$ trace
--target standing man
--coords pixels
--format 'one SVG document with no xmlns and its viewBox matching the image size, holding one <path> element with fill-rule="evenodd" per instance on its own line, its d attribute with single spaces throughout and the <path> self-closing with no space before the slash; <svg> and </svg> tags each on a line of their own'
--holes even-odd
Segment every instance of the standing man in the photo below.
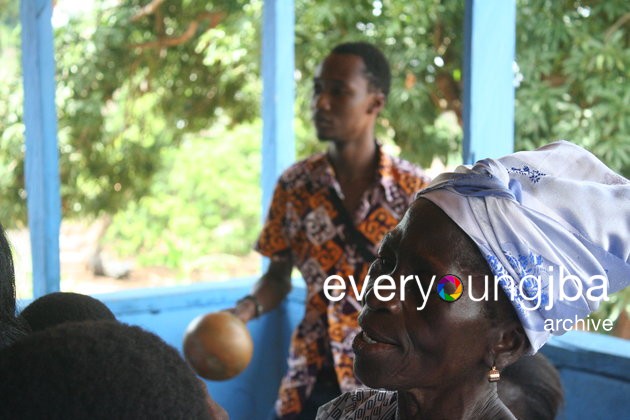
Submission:
<svg viewBox="0 0 630 420">
<path fill-rule="evenodd" d="M 305 316 L 293 333 L 288 364 L 288 371 L 282 381 L 276 406 L 277 417 L 284 419 L 314 419 L 318 406 L 343 392 L 353 389 L 360 385 L 353 373 L 352 341 L 358 328 L 357 319 L 360 304 L 351 289 L 340 302 L 331 302 L 325 296 L 323 286 L 327 276 L 338 275 L 346 279 L 353 274 L 360 287 L 384 234 L 396 226 L 417 190 L 424 188 L 430 180 L 421 169 L 403 160 L 387 155 L 375 138 L 375 122 L 386 102 L 391 80 L 389 65 L 383 54 L 371 44 L 358 42 L 337 45 L 315 72 L 312 105 L 313 118 L 318 138 L 329 143 L 328 152 L 316 154 L 291 166 L 279 177 L 266 221 L 255 248 L 270 259 L 269 268 L 255 285 L 252 293 L 239 301 L 233 311 L 245 322 L 277 307 L 291 290 L 291 272 L 294 265 L 299 269 L 307 285 Z"/>
</svg>

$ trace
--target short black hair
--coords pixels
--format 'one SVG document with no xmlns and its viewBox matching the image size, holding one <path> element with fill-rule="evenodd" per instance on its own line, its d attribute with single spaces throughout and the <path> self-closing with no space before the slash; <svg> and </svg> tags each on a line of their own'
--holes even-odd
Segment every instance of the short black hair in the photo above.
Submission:
<svg viewBox="0 0 630 420">
<path fill-rule="evenodd" d="M 501 380 L 497 385 L 498 396 L 519 420 L 551 420 L 555 419 L 564 402 L 564 394 L 559 373 L 552 363 L 539 352 L 534 355 L 522 357 L 512 364 L 503 369 L 501 373 Z"/>
<path fill-rule="evenodd" d="M 11 344 L 27 332 L 28 328 L 24 322 L 16 316 L 16 300 L 15 277 L 13 261 L 10 245 L 7 238 L 3 227 L 0 224 L 0 349 Z"/>
<path fill-rule="evenodd" d="M 66 323 L 30 334 L 0 352 L 0 418 L 101 419 L 125 418 L 134 419 L 210 419 L 203 382 L 197 377 L 176 350 L 154 334 L 140 328 L 113 321 L 87 321 Z"/>
<path fill-rule="evenodd" d="M 371 86 L 382 91 L 386 99 L 389 93 L 391 82 L 391 72 L 389 62 L 383 53 L 373 44 L 366 42 L 348 42 L 337 45 L 333 48 L 330 54 L 349 54 L 361 57 L 366 67 L 366 76 Z"/>
<path fill-rule="evenodd" d="M 19 315 L 29 324 L 32 331 L 39 331 L 49 327 L 67 322 L 78 321 L 116 320 L 115 316 L 109 308 L 99 300 L 90 296 L 76 293 L 66 292 L 55 292 L 43 296 L 30 303 Z"/>
</svg>

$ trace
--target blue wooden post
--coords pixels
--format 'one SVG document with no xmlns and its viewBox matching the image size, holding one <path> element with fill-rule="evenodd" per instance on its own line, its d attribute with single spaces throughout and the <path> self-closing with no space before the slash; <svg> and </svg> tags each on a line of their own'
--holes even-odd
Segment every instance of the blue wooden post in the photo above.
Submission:
<svg viewBox="0 0 630 420">
<path fill-rule="evenodd" d="M 29 228 L 31 241 L 34 298 L 60 289 L 59 240 L 59 232 L 61 216 L 57 140 L 57 126 L 55 102 L 55 69 L 52 28 L 51 24 L 52 4 L 51 0 L 21 0 L 22 47 L 22 58 L 24 85 L 24 115 L 26 146 L 25 166 Z"/>
<path fill-rule="evenodd" d="M 263 121 L 262 174 L 261 178 L 263 194 L 262 198 L 263 218 L 266 213 L 273 193 L 273 189 L 278 177 L 284 169 L 294 162 L 295 156 L 294 136 L 293 127 L 294 103 L 294 0 L 265 0 L 263 14 L 262 72 L 263 80 L 263 102 L 262 107 Z"/>
<path fill-rule="evenodd" d="M 463 161 L 468 164 L 487 157 L 499 157 L 513 152 L 514 134 L 514 77 L 516 9 L 515 0 L 466 0 L 465 27 L 464 81 L 464 105 L 463 109 L 464 133 Z"/>
<path fill-rule="evenodd" d="M 262 112 L 263 118 L 262 163 L 261 185 L 262 189 L 262 215 L 265 219 L 277 179 L 284 169 L 294 162 L 295 153 L 293 123 L 294 109 L 294 0 L 265 0 L 263 11 L 263 30 L 262 59 L 263 94 Z M 255 362 L 240 395 L 246 395 L 249 391 L 253 397 L 252 403 L 233 418 L 253 419 L 266 419 L 271 413 L 281 378 L 286 368 L 286 361 L 292 327 L 289 318 L 288 302 L 286 300 L 278 310 L 256 321 L 266 344 L 255 349 Z M 263 271 L 269 262 L 264 258 Z"/>
</svg>

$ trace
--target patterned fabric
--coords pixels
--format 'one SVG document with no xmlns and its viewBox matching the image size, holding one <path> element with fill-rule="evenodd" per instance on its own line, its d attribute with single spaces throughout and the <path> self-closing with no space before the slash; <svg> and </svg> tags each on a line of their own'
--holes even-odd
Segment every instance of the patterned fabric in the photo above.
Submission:
<svg viewBox="0 0 630 420">
<path fill-rule="evenodd" d="M 552 335 L 564 334 L 564 319 L 572 323 L 597 309 L 600 301 L 610 294 L 630 285 L 630 182 L 612 171 L 588 151 L 567 141 L 559 141 L 532 151 L 515 153 L 497 160 L 487 159 L 477 162 L 473 168 L 461 166 L 453 173 L 442 174 L 426 189 L 417 194 L 434 202 L 471 237 L 487 260 L 491 269 L 515 307 L 535 353 Z"/>
<path fill-rule="evenodd" d="M 276 187 L 267 219 L 255 248 L 265 256 L 281 255 L 289 251 L 294 264 L 300 271 L 307 285 L 305 316 L 292 336 L 287 373 L 282 382 L 276 407 L 277 414 L 283 418 L 290 418 L 301 411 L 304 402 L 310 395 L 318 373 L 332 356 L 341 392 L 349 391 L 360 385 L 353 373 L 353 355 L 351 344 L 358 328 L 357 317 L 361 306 L 349 284 L 345 299 L 330 303 L 324 295 L 323 286 L 325 279 L 332 275 L 339 275 L 346 279 L 354 275 L 359 290 L 383 236 L 396 225 L 418 190 L 426 186 L 429 180 L 422 170 L 406 161 L 382 153 L 379 146 L 379 159 L 378 182 L 364 193 L 360 205 L 352 216 L 355 228 L 360 234 L 351 238 L 343 217 L 344 210 L 335 206 L 332 194 L 343 196 L 331 165 L 325 154 L 316 154 L 292 166 L 281 175 Z M 369 260 L 365 257 L 366 249 L 371 255 Z"/>
<path fill-rule="evenodd" d="M 392 391 L 388 391 L 368 389 L 358 389 L 354 391 L 346 393 L 324 405 L 319 408 L 317 415 L 316 420 L 397 420 L 397 393 Z"/>
</svg>

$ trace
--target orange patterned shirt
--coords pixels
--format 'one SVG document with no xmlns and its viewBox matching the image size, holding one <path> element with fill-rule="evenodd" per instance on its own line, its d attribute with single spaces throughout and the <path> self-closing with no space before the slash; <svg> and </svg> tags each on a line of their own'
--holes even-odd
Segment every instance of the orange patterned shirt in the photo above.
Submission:
<svg viewBox="0 0 630 420">
<path fill-rule="evenodd" d="M 379 243 L 385 234 L 396 226 L 418 190 L 424 188 L 430 180 L 421 169 L 404 160 L 386 155 L 379 146 L 378 181 L 364 193 L 359 206 L 351 217 L 341 205 L 342 193 L 331 165 L 325 154 L 316 154 L 291 166 L 281 176 L 276 186 L 267 219 L 256 245 L 257 251 L 268 257 L 289 252 L 295 265 L 300 271 L 307 285 L 305 316 L 293 333 L 288 363 L 288 371 L 282 381 L 276 406 L 277 414 L 282 418 L 290 418 L 301 411 L 303 404 L 311 394 L 317 375 L 331 355 L 341 391 L 347 392 L 361 385 L 353 374 L 353 353 L 351 345 L 358 328 L 357 317 L 361 306 L 348 283 L 345 298 L 337 302 L 330 302 L 323 292 L 324 279 L 332 275 L 339 275 L 345 279 L 353 275 L 360 291 L 369 266 L 376 256 Z M 350 222 L 355 226 L 354 233 L 347 227 Z"/>
</svg>

